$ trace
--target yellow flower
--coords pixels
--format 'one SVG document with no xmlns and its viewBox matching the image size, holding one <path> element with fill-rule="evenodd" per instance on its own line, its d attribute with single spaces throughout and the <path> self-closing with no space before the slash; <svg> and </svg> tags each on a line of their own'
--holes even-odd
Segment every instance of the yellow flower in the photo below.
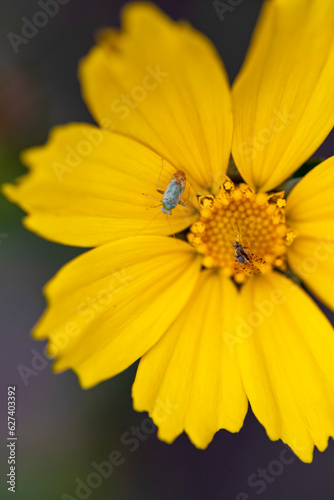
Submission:
<svg viewBox="0 0 334 500">
<path fill-rule="evenodd" d="M 56 357 L 54 370 L 75 369 L 83 387 L 89 387 L 120 372 L 141 357 L 133 389 L 134 408 L 148 412 L 159 427 L 158 437 L 170 443 L 185 430 L 196 447 L 205 448 L 219 428 L 237 432 L 243 424 L 249 402 L 271 440 L 283 439 L 303 461 L 311 462 L 314 445 L 324 451 L 329 436 L 334 436 L 334 335 L 329 321 L 289 272 L 290 268 L 327 307 L 334 307 L 334 158 L 330 158 L 306 175 L 286 197 L 279 186 L 313 154 L 332 128 L 334 109 L 334 0 L 272 0 L 266 3 L 240 75 L 230 91 L 225 71 L 211 43 L 186 23 L 174 23 L 151 4 L 135 3 L 124 10 L 122 31 L 105 30 L 97 45 L 79 66 L 84 97 L 98 125 L 72 124 L 56 128 L 46 146 L 27 151 L 22 158 L 32 171 L 17 184 L 4 187 L 5 194 L 28 212 L 24 225 L 46 238 L 64 244 L 94 248 L 65 266 L 45 288 L 49 307 L 33 332 L 36 338 L 49 338 L 48 353 Z M 160 199 L 155 186 L 164 191 L 176 169 L 184 171 L 188 179 L 182 200 L 187 206 L 176 206 L 168 220 L 157 208 L 148 210 L 154 203 L 149 196 Z M 231 152 L 243 180 L 226 174 Z M 187 230 L 187 242 L 167 236 Z"/>
</svg>

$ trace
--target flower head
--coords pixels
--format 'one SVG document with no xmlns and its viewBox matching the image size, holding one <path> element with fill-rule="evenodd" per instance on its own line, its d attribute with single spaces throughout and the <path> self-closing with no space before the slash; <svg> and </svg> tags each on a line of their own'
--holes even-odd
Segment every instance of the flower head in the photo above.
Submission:
<svg viewBox="0 0 334 500">
<path fill-rule="evenodd" d="M 334 338 L 330 322 L 298 283 L 302 282 L 323 302 L 333 309 L 334 285 L 334 157 L 327 160 L 308 173 L 287 195 L 281 185 L 313 154 L 332 128 L 334 108 L 333 82 L 334 66 L 334 1 L 274 0 L 266 3 L 241 72 L 230 91 L 225 70 L 210 42 L 186 23 L 174 23 L 149 3 L 132 4 L 123 11 L 123 31 L 107 30 L 101 34 L 98 44 L 79 66 L 83 95 L 98 125 L 72 124 L 54 129 L 46 146 L 27 151 L 22 158 L 32 171 L 17 184 L 4 186 L 5 194 L 28 212 L 24 225 L 48 239 L 70 245 L 95 247 L 65 266 L 44 289 L 49 306 L 33 332 L 36 338 L 49 338 L 48 353 L 56 358 L 54 370 L 75 369 L 84 388 L 115 375 L 141 357 L 133 389 L 134 408 L 148 411 L 159 428 L 158 436 L 169 443 L 185 430 L 196 447 L 205 448 L 219 429 L 240 430 L 249 403 L 271 439 L 283 439 L 303 461 L 311 461 L 314 444 L 323 451 L 334 434 Z M 230 164 L 231 151 L 236 167 Z"/>
</svg>

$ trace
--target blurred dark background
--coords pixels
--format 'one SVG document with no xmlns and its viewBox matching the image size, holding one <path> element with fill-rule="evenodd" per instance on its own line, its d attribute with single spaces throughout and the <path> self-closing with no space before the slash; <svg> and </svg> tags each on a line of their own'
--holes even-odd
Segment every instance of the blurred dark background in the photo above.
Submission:
<svg viewBox="0 0 334 500">
<path fill-rule="evenodd" d="M 60 267 L 82 251 L 45 241 L 25 230 L 21 225 L 22 211 L 0 196 L 0 232 L 1 388 L 1 436 L 6 437 L 6 406 L 8 385 L 17 385 L 17 491 L 14 497 L 19 500 L 51 500 L 76 498 L 76 477 L 85 482 L 94 469 L 91 463 L 105 461 L 113 450 L 120 450 L 125 460 L 99 487 L 81 492 L 81 497 L 96 500 L 169 500 L 173 499 L 253 500 L 258 497 L 262 500 L 334 500 L 334 446 L 331 441 L 327 451 L 321 454 L 316 452 L 312 465 L 305 465 L 295 458 L 281 469 L 276 467 L 285 446 L 280 442 L 270 442 L 261 426 L 250 412 L 240 433 L 235 435 L 220 430 L 206 451 L 196 450 L 185 435 L 179 437 L 173 445 L 162 443 L 151 433 L 133 452 L 119 441 L 123 433 L 141 425 L 147 415 L 133 412 L 131 402 L 131 387 L 136 367 L 88 391 L 82 390 L 73 372 L 56 375 L 51 373 L 49 361 L 43 361 L 44 344 L 30 339 L 30 331 L 45 307 L 41 289 Z M 86 54 L 94 42 L 94 34 L 99 27 L 119 24 L 119 12 L 125 2 L 118 0 L 69 0 L 27 44 L 20 44 L 16 54 L 8 39 L 9 31 L 20 35 L 24 16 L 30 19 L 40 7 L 37 0 L 0 0 L 0 182 L 12 180 L 26 171 L 19 161 L 19 151 L 30 146 L 44 143 L 52 126 L 71 121 L 93 122 L 82 100 L 76 73 L 78 60 Z M 240 68 L 261 6 L 261 0 L 241 0 L 221 21 L 211 1 L 190 1 L 156 0 L 157 4 L 174 19 L 185 18 L 213 40 L 224 61 L 232 82 Z M 262 487 L 249 486 L 247 479 L 261 468 L 280 472 Z M 6 444 L 3 439 L 1 447 L 1 498 L 11 498 L 5 483 L 8 469 Z M 316 155 L 326 157 L 333 154 L 333 134 L 326 141 Z M 24 381 L 18 370 L 27 374 Z"/>
</svg>

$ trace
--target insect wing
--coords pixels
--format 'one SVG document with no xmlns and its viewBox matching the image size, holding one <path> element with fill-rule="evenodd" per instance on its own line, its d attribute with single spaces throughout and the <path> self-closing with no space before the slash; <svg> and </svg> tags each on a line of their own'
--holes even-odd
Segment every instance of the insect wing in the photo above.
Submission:
<svg viewBox="0 0 334 500">
<path fill-rule="evenodd" d="M 247 246 L 243 246 L 240 248 L 242 248 L 244 255 L 246 255 L 248 261 L 253 262 L 253 261 L 261 264 L 266 264 L 266 261 L 260 257 L 249 251 Z"/>
<path fill-rule="evenodd" d="M 257 268 L 252 262 L 248 261 L 247 262 L 235 264 L 235 272 L 237 273 L 241 271 L 239 270 L 242 270 L 246 273 L 250 275 L 254 275 L 259 274 L 261 273 L 260 269 Z"/>
<path fill-rule="evenodd" d="M 185 188 L 185 183 L 183 182 L 181 183 L 175 180 L 176 179 L 171 179 L 164 193 L 163 200 L 162 200 L 165 207 L 169 209 L 174 209 L 178 204 L 181 198 Z"/>
<path fill-rule="evenodd" d="M 249 257 L 249 260 L 262 264 L 266 264 L 266 261 L 260 257 L 248 251 L 245 251 Z"/>
<path fill-rule="evenodd" d="M 254 256 L 252 259 L 254 261 L 261 264 L 266 264 L 266 261 L 260 257 L 259 257 L 255 255 Z"/>
</svg>

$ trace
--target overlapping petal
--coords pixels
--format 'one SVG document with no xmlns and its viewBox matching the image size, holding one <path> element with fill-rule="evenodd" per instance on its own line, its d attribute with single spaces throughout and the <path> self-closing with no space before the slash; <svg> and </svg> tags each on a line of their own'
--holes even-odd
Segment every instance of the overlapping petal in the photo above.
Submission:
<svg viewBox="0 0 334 500">
<path fill-rule="evenodd" d="M 286 209 L 287 222 L 298 234 L 312 238 L 325 238 L 334 240 L 334 157 L 331 157 L 314 168 L 304 177 L 302 178 L 292 190 L 288 197 Z"/>
<path fill-rule="evenodd" d="M 288 260 L 289 266 L 292 270 L 317 297 L 328 307 L 334 310 L 334 237 L 324 238 L 311 238 L 300 236 L 294 242 L 288 253 Z"/>
<path fill-rule="evenodd" d="M 334 339 L 333 330 L 328 320 L 307 294 L 285 277 L 276 272 L 250 279 L 241 290 L 237 333 L 239 340 L 237 348 L 244 386 L 254 413 L 264 426 L 270 438 L 274 440 L 281 439 L 305 462 L 311 462 L 314 444 L 321 452 L 326 448 L 329 435 L 334 437 Z"/>
<path fill-rule="evenodd" d="M 310 157 L 323 141 L 333 127 L 334 105 L 334 0 L 325 0 L 320 3 L 315 0 L 272 0 L 266 2 L 244 65 L 232 89 L 235 128 L 232 150 L 233 156 L 242 175 L 248 184 L 259 190 L 271 190 L 282 182 Z"/>
<path fill-rule="evenodd" d="M 123 14 L 123 28 L 121 32 L 113 30 L 106 31 L 100 39 L 99 43 L 81 63 L 80 74 L 84 98 L 97 122 L 106 128 L 119 131 L 137 139 L 165 158 L 176 167 L 191 172 L 198 188 L 217 190 L 229 160 L 232 134 L 232 115 L 228 80 L 220 58 L 209 41 L 185 22 L 176 24 L 152 4 L 139 2 L 125 7 Z"/>
<path fill-rule="evenodd" d="M 288 261 L 291 268 L 303 281 L 312 292 L 321 299 L 321 301 L 334 310 L 334 177 L 334 157 L 332 157 L 317 166 L 298 182 L 289 195 L 287 202 L 286 212 L 288 224 L 295 230 L 298 235 L 293 244 L 288 250 Z"/>
<path fill-rule="evenodd" d="M 194 444 L 200 448 L 205 448 L 209 443 L 218 429 L 224 428 L 236 433 L 242 425 L 247 409 L 247 400 L 242 384 L 235 352 L 231 351 L 223 335 L 234 331 L 234 314 L 233 309 L 237 296 L 237 290 L 230 280 L 219 273 L 208 271 L 203 271 L 192 296 L 181 314 L 155 346 L 141 358 L 133 388 L 134 407 L 139 411 L 147 410 L 159 428 L 158 434 L 160 438 L 171 443 L 179 434 L 185 430 Z"/>
<path fill-rule="evenodd" d="M 190 201 L 187 207 L 179 206 L 175 209 L 169 223 L 158 207 L 151 210 L 150 207 L 157 206 L 163 196 L 156 191 L 158 180 L 160 189 L 165 189 L 175 169 L 164 160 L 162 169 L 162 158 L 149 149 L 127 137 L 99 129 L 88 124 L 72 124 L 54 129 L 46 146 L 31 149 L 24 153 L 23 160 L 31 169 L 31 173 L 21 179 L 18 185 L 5 185 L 4 193 L 29 213 L 24 223 L 27 227 L 48 239 L 64 244 L 91 247 L 122 238 L 140 234 L 167 234 L 176 233 L 188 227 L 198 216 L 191 201 L 196 197 L 188 182 L 183 198 L 185 204 L 190 193 Z"/>
<path fill-rule="evenodd" d="M 36 338 L 49 338 L 48 350 L 49 354 L 58 358 L 54 366 L 57 371 L 72 368 L 78 373 L 82 387 L 89 387 L 118 373 L 125 369 L 155 344 L 177 317 L 192 293 L 199 274 L 200 258 L 187 243 L 162 236 L 138 236 L 103 245 L 80 256 L 64 267 L 48 284 L 45 291 L 48 304 L 48 308 L 36 328 L 34 334 Z"/>
</svg>

